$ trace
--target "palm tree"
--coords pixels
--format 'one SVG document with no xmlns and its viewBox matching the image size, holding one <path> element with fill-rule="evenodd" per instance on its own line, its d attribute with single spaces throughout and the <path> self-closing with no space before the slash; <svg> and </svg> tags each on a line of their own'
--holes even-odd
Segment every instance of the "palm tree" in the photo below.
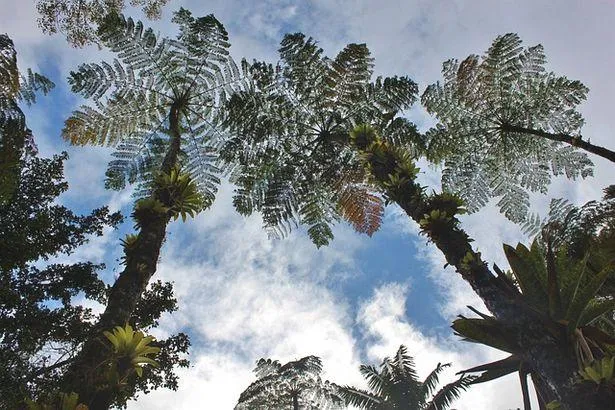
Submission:
<svg viewBox="0 0 615 410">
<path fill-rule="evenodd" d="M 264 359 L 260 358 L 254 371 L 258 379 L 242 392 L 234 410 L 277 409 L 285 409 L 291 407 L 295 410 L 303 409 L 314 410 L 331 410 L 342 409 L 343 400 L 340 396 L 339 388 L 335 384 L 321 380 L 322 364 L 320 358 L 313 356 L 309 356 L 281 365 L 278 360 Z"/>
<path fill-rule="evenodd" d="M 462 376 L 457 380 L 446 385 L 442 389 L 435 391 L 439 381 L 439 374 L 445 369 L 449 367 L 451 363 L 439 364 L 421 383 L 415 371 L 413 358 L 407 354 L 407 348 L 402 344 L 394 357 L 384 359 L 379 370 L 369 365 L 360 365 L 360 372 L 367 381 L 370 390 L 366 391 L 349 386 L 341 387 L 341 394 L 347 404 L 363 409 L 383 410 L 394 409 L 417 410 L 442 410 L 448 408 L 454 400 L 458 398 L 461 392 L 467 389 L 475 377 L 469 376 Z"/>
<path fill-rule="evenodd" d="M 138 195 L 142 198 L 137 201 L 132 214 L 138 234 L 128 236 L 123 242 L 125 254 L 123 271 L 110 290 L 106 308 L 96 325 L 97 332 L 84 345 L 81 352 L 65 374 L 63 390 L 78 392 L 80 399 L 93 408 L 107 408 L 113 396 L 108 390 L 95 391 L 95 386 L 100 386 L 98 364 L 102 362 L 100 343 L 106 343 L 101 332 L 129 322 L 137 304 L 155 271 L 168 224 L 172 219 L 193 215 L 213 203 L 218 181 L 210 146 L 219 134 L 217 127 L 217 109 L 242 81 L 238 68 L 229 56 L 227 31 L 213 15 L 195 19 L 188 10 L 180 9 L 172 20 L 181 28 L 177 39 L 158 39 L 151 29 L 145 29 L 141 23 L 115 15 L 109 16 L 99 32 L 100 41 L 119 57 L 111 63 L 83 64 L 69 78 L 73 90 L 94 101 L 94 106 L 84 106 L 67 120 L 62 135 L 72 143 L 115 146 L 117 150 L 107 172 L 107 187 L 122 189 L 127 182 L 139 184 Z"/>
<path fill-rule="evenodd" d="M 248 213 L 254 210 L 262 210 L 266 225 L 276 225 L 288 221 L 310 225 L 309 232 L 317 244 L 325 244 L 332 236 L 329 225 L 344 216 L 343 193 L 346 187 L 359 187 L 374 197 L 397 203 L 443 253 L 447 262 L 466 280 L 496 318 L 509 321 L 525 331 L 516 336 L 536 372 L 546 379 L 553 394 L 565 406 L 576 409 L 589 403 L 576 393 L 579 386 L 570 383 L 579 368 L 572 350 L 556 348 L 551 342 L 550 330 L 539 321 L 535 311 L 517 301 L 519 292 L 499 275 L 494 274 L 478 252 L 473 249 L 469 235 L 461 228 L 458 215 L 465 212 L 462 199 L 451 193 L 430 194 L 415 180 L 419 170 L 413 162 L 424 149 L 424 141 L 412 124 L 396 115 L 411 105 L 416 97 L 417 86 L 407 77 L 370 80 L 372 63 L 365 45 L 350 45 L 334 59 L 325 58 L 311 39 L 297 34 L 286 36 L 280 49 L 281 61 L 275 68 L 264 63 L 253 63 L 252 71 L 257 83 L 252 89 L 234 96 L 230 101 L 226 123 L 234 136 L 223 148 L 222 158 L 235 166 L 233 177 L 238 187 L 235 201 L 239 210 Z M 354 206 L 364 211 L 352 213 L 357 220 L 373 214 L 371 204 L 377 201 L 357 201 Z M 596 395 L 589 404 L 598 409 L 611 407 L 609 395 Z"/>
</svg>

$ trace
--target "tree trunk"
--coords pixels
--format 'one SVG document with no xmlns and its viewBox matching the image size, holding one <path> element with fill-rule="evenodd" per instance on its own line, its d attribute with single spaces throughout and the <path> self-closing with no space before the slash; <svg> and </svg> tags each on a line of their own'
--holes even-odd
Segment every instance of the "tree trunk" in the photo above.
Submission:
<svg viewBox="0 0 615 410">
<path fill-rule="evenodd" d="M 75 392 L 79 394 L 79 402 L 88 405 L 90 410 L 108 409 L 117 395 L 117 386 L 101 388 L 107 382 L 101 372 L 101 364 L 110 356 L 109 343 L 102 333 L 104 330 L 110 331 L 116 326 L 123 326 L 129 322 L 139 300 L 146 289 L 151 277 L 155 274 L 160 253 L 166 234 L 166 228 L 170 220 L 170 215 L 162 215 L 142 225 L 137 240 L 125 267 L 111 289 L 105 310 L 99 319 L 91 338 L 84 343 L 83 347 L 65 374 L 62 384 L 62 392 Z M 163 160 L 160 171 L 167 174 L 176 165 L 180 149 L 181 135 L 179 124 L 180 107 L 175 103 L 171 108 L 169 118 L 171 142 Z M 162 199 L 158 191 L 154 190 L 153 197 L 158 200 Z"/>
<path fill-rule="evenodd" d="M 293 410 L 299 410 L 299 406 L 298 395 L 300 393 L 296 393 L 292 395 L 292 402 Z"/>
<path fill-rule="evenodd" d="M 504 124 L 499 128 L 503 131 L 532 135 L 548 139 L 554 141 L 565 143 L 592 153 L 602 157 L 615 163 L 615 152 L 606 148 L 592 144 L 587 141 L 583 140 L 581 136 L 576 137 L 562 133 L 555 134 L 546 132 L 545 131 Z"/>
<path fill-rule="evenodd" d="M 554 335 L 553 324 L 545 322 L 541 316 L 525 306 L 519 299 L 519 292 L 501 275 L 496 277 L 481 258 L 480 254 L 472 249 L 470 237 L 459 226 L 459 220 L 448 211 L 447 217 L 428 223 L 426 216 L 443 206 L 443 199 L 436 196 L 427 196 L 422 187 L 413 180 L 415 175 L 411 173 L 400 152 L 390 147 L 385 143 L 376 143 L 375 148 L 365 147 L 365 157 L 374 180 L 383 190 L 389 199 L 397 203 L 412 220 L 422 226 L 423 232 L 443 253 L 447 262 L 457 270 L 484 302 L 487 307 L 497 318 L 516 325 L 525 332 L 518 335 L 518 343 L 526 353 L 523 359 L 546 380 L 548 387 L 565 408 L 572 410 L 589 408 L 597 410 L 612 409 L 615 402 L 615 392 L 606 389 L 599 394 L 583 383 L 575 383 L 578 367 L 572 343 L 561 328 L 561 334 Z"/>
</svg>

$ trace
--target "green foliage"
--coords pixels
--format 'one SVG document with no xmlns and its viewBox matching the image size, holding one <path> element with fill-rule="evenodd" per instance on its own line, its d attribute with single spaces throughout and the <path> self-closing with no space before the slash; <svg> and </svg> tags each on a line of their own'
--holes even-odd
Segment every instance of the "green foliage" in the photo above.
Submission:
<svg viewBox="0 0 615 410">
<path fill-rule="evenodd" d="M 370 234 L 377 229 L 381 221 L 383 202 L 379 194 L 367 180 L 367 175 L 357 152 L 348 142 L 361 139 L 357 125 L 370 123 L 390 144 L 401 145 L 415 142 L 417 134 L 414 124 L 396 115 L 406 109 L 415 101 L 418 88 L 408 77 L 377 78 L 372 80 L 373 62 L 366 44 L 349 44 L 334 58 L 325 57 L 315 41 L 300 33 L 285 35 L 279 50 L 281 60 L 275 65 L 255 61 L 250 67 L 253 82 L 250 89 L 232 96 L 227 106 L 226 123 L 232 134 L 222 147 L 220 156 L 231 173 L 231 181 L 237 185 L 233 204 L 241 214 L 261 211 L 266 229 L 274 236 L 283 236 L 296 224 L 306 224 L 311 238 L 319 246 L 328 243 L 332 237 L 331 226 L 341 218 L 348 219 L 357 230 Z M 370 198 L 353 204 L 351 198 L 357 198 L 359 192 Z"/>
<path fill-rule="evenodd" d="M 612 323 L 615 307 L 615 301 L 611 295 L 604 297 L 599 294 L 606 280 L 615 274 L 615 267 L 612 260 L 600 257 L 602 252 L 600 238 L 603 233 L 576 221 L 569 224 L 573 227 L 585 226 L 588 237 L 572 235 L 566 236 L 562 226 L 556 220 L 544 227 L 542 235 L 534 241 L 529 249 L 520 243 L 516 248 L 504 244 L 504 250 L 512 271 L 513 282 L 507 280 L 505 276 L 499 275 L 513 293 L 518 305 L 536 316 L 535 323 L 522 325 L 513 323 L 476 312 L 481 318 L 466 318 L 462 316 L 451 325 L 456 333 L 468 341 L 487 345 L 512 354 L 505 359 L 467 369 L 462 373 L 482 373 L 473 383 L 480 383 L 519 371 L 523 380 L 531 373 L 537 391 L 542 400 L 548 401 L 549 393 L 545 390 L 541 376 L 528 362 L 526 349 L 519 341 L 522 337 L 535 339 L 548 338 L 558 348 L 567 350 L 576 355 L 580 374 L 587 379 L 600 382 L 602 374 L 608 375 L 609 363 L 594 358 L 603 356 L 610 357 L 615 345 L 615 339 L 612 333 L 613 327 L 602 328 L 601 323 Z M 522 384 L 524 396 L 528 396 L 527 387 Z M 575 211 L 570 218 L 578 218 L 581 214 Z M 586 242 L 575 243 L 580 238 Z M 605 372 L 601 373 L 603 363 Z"/>
<path fill-rule="evenodd" d="M 315 356 L 309 356 L 281 365 L 277 360 L 265 359 L 260 358 L 254 371 L 258 379 L 242 392 L 235 410 L 285 408 L 289 408 L 296 402 L 301 409 L 316 410 L 325 408 L 334 410 L 342 408 L 343 401 L 339 395 L 338 387 L 334 384 L 321 379 L 322 365 L 321 360 Z"/>
<path fill-rule="evenodd" d="M 10 197 L 18 184 L 21 165 L 20 161 L 25 154 L 35 154 L 36 148 L 31 131 L 27 128 L 25 116 L 17 103 L 24 102 L 29 105 L 35 102 L 37 92 L 47 93 L 54 87 L 53 83 L 45 77 L 28 69 L 26 75 L 22 75 L 18 70 L 17 63 L 17 55 L 12 41 L 7 35 L 0 35 L 0 203 L 6 202 Z"/>
<path fill-rule="evenodd" d="M 73 302 L 76 295 L 83 295 L 87 300 L 105 303 L 108 288 L 98 277 L 97 272 L 104 267 L 86 261 L 71 264 L 45 263 L 51 257 L 70 255 L 93 236 L 102 235 L 105 226 L 114 226 L 122 220 L 120 213 L 110 214 L 106 208 L 96 209 L 88 215 L 78 215 L 57 203 L 57 197 L 69 188 L 63 178 L 63 162 L 67 159 L 65 154 L 49 159 L 29 157 L 21 161 L 19 183 L 8 204 L 0 204 L 0 279 L 3 285 L 0 295 L 0 362 L 4 365 L 0 369 L 0 408 L 18 408 L 26 396 L 38 403 L 47 403 L 55 410 L 58 381 L 82 344 L 89 338 L 97 318 L 91 310 Z M 176 367 L 189 365 L 184 356 L 189 346 L 188 337 L 182 333 L 156 342 L 156 347 L 162 349 L 157 358 L 161 368 L 144 368 L 142 378 L 129 376 L 116 405 L 123 406 L 127 399 L 159 387 L 177 389 Z M 132 319 L 140 328 L 147 329 L 157 325 L 158 318 L 165 312 L 176 310 L 171 283 L 154 282 L 146 291 L 137 306 Z M 124 242 L 129 245 L 133 241 L 128 237 Z"/>
<path fill-rule="evenodd" d="M 599 360 L 595 360 L 594 362 L 580 370 L 579 373 L 583 381 L 590 382 L 600 385 L 601 384 L 614 384 L 614 377 L 615 357 L 611 356 L 607 356 Z"/>
<path fill-rule="evenodd" d="M 129 365 L 140 378 L 143 373 L 143 365 L 148 364 L 155 367 L 159 366 L 157 362 L 150 357 L 158 353 L 161 348 L 149 346 L 154 339 L 152 336 L 146 336 L 140 331 L 134 331 L 130 325 L 126 324 L 124 327 L 116 326 L 112 332 L 104 331 L 103 334 L 112 343 L 114 356 L 113 360 L 114 367 L 122 378 L 129 369 L 125 367 Z"/>
<path fill-rule="evenodd" d="M 188 216 L 194 217 L 199 212 L 203 209 L 204 205 L 201 194 L 198 189 L 198 185 L 194 181 L 189 174 L 181 173 L 177 168 L 173 168 L 169 174 L 159 172 L 153 183 L 155 193 L 157 197 L 151 196 L 140 199 L 135 203 L 133 212 L 131 215 L 135 221 L 135 229 L 140 229 L 145 225 L 154 221 L 170 217 L 176 220 L 181 217 L 184 222 Z M 123 242 L 125 252 L 136 245 L 137 237 L 129 237 L 127 242 Z"/>
<path fill-rule="evenodd" d="M 170 210 L 168 206 L 167 206 L 157 199 L 152 197 L 149 197 L 138 200 L 135 204 L 133 212 L 131 216 L 135 221 L 135 229 L 139 230 L 145 225 L 153 222 L 154 221 L 166 218 Z"/>
<path fill-rule="evenodd" d="M 18 185 L 6 204 L 0 204 L 0 279 L 2 286 L 0 293 L 0 363 L 0 408 L 16 408 L 25 397 L 37 398 L 42 394 L 56 390 L 58 376 L 75 353 L 75 349 L 89 336 L 95 317 L 90 309 L 75 303 L 74 298 L 81 293 L 87 300 L 103 302 L 106 296 L 106 285 L 97 277 L 97 271 L 104 267 L 88 262 L 79 262 L 71 264 L 45 263 L 51 257 L 70 255 L 92 236 L 100 236 L 106 226 L 114 226 L 122 220 L 118 213 L 112 214 L 105 208 L 96 209 L 88 215 L 78 215 L 56 202 L 59 195 L 68 188 L 63 179 L 63 164 L 66 159 L 66 153 L 51 159 L 29 157 L 20 161 Z"/>
<path fill-rule="evenodd" d="M 518 35 L 510 33 L 497 38 L 483 57 L 472 55 L 460 63 L 456 60 L 449 60 L 442 65 L 443 82 L 430 85 L 422 95 L 422 103 L 439 121 L 438 125 L 427 133 L 426 152 L 429 159 L 436 162 L 445 161 L 442 182 L 444 190 L 457 193 L 463 198 L 470 212 L 476 212 L 493 197 L 500 197 L 498 205 L 506 217 L 515 222 L 525 222 L 528 212 L 529 196 L 526 190 L 545 193 L 553 175 L 565 175 L 569 178 L 586 177 L 592 174 L 591 163 L 587 156 L 570 146 L 533 135 L 525 130 L 577 135 L 583 123 L 581 115 L 575 107 L 586 98 L 588 90 L 582 83 L 544 71 L 546 59 L 541 45 L 523 49 Z"/>
<path fill-rule="evenodd" d="M 155 189 L 158 195 L 166 204 L 170 212 L 173 219 L 177 220 L 180 216 L 185 223 L 187 216 L 193 217 L 205 207 L 209 206 L 209 204 L 204 204 L 197 185 L 189 174 L 180 172 L 179 168 L 173 168 L 169 174 L 163 173 L 159 173 L 154 182 Z"/>
<path fill-rule="evenodd" d="M 142 23 L 119 16 L 110 16 L 100 28 L 100 42 L 118 57 L 110 63 L 83 64 L 68 78 L 73 90 L 93 101 L 94 106 L 83 106 L 66 121 L 63 136 L 73 144 L 90 144 L 115 146 L 116 151 L 107 171 L 107 187 L 122 189 L 126 183 L 140 183 L 142 190 L 138 191 L 139 196 L 150 194 L 153 181 L 169 153 L 174 150 L 172 142 L 180 143 L 177 162 L 173 161 L 169 168 L 178 165 L 197 182 L 204 204 L 210 204 L 213 200 L 219 181 L 213 155 L 215 142 L 220 136 L 218 125 L 218 109 L 230 95 L 243 86 L 242 73 L 229 55 L 228 35 L 221 23 L 212 15 L 195 18 L 186 9 L 180 9 L 172 20 L 179 25 L 180 33 L 176 39 L 158 38 L 151 29 L 145 29 Z"/>
<path fill-rule="evenodd" d="M 124 254 L 121 258 L 121 263 L 125 265 L 128 263 L 128 260 L 135 249 L 137 244 L 138 239 L 138 235 L 134 234 L 127 234 L 125 239 L 121 239 L 121 243 L 124 250 Z"/>
<path fill-rule="evenodd" d="M 424 381 L 420 381 L 414 367 L 414 359 L 408 355 L 406 347 L 402 345 L 393 358 L 384 358 L 379 370 L 373 366 L 361 365 L 360 369 L 361 373 L 366 380 L 370 391 L 366 391 L 349 386 L 341 387 L 341 395 L 347 404 L 361 409 L 391 409 L 402 408 L 426 410 L 437 410 L 449 408 L 453 401 L 459 397 L 462 391 L 466 390 L 475 377 L 469 376 L 464 376 L 436 391 L 439 380 L 439 374 L 451 364 L 438 364 L 437 367 L 431 372 Z"/>
<path fill-rule="evenodd" d="M 123 0 L 108 0 L 104 1 L 94 0 L 38 0 L 35 6 L 40 16 L 36 22 L 45 34 L 52 34 L 61 33 L 66 35 L 66 39 L 73 47 L 81 47 L 98 42 L 96 31 L 97 26 L 101 24 L 106 16 L 110 14 L 120 14 L 125 5 Z M 144 13 L 149 19 L 158 19 L 161 15 L 161 9 L 170 0 L 130 0 L 131 6 L 141 6 Z"/>
<path fill-rule="evenodd" d="M 71 394 L 61 393 L 56 396 L 54 404 L 43 403 L 39 402 L 41 401 L 35 402 L 26 398 L 25 402 L 27 410 L 88 410 L 88 406 L 85 405 L 79 402 L 79 397 L 77 393 L 72 392 Z"/>
</svg>

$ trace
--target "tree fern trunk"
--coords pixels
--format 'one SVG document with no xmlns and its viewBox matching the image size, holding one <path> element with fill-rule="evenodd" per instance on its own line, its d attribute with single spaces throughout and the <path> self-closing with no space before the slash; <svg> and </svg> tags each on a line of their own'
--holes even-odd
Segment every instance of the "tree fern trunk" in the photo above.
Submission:
<svg viewBox="0 0 615 410">
<path fill-rule="evenodd" d="M 160 253 L 166 234 L 166 229 L 171 217 L 166 214 L 142 224 L 135 246 L 125 268 L 113 285 L 109 294 L 107 305 L 96 326 L 95 332 L 90 339 L 85 342 L 82 349 L 65 374 L 62 387 L 63 392 L 75 392 L 79 394 L 79 401 L 88 405 L 90 410 L 109 409 L 118 391 L 116 386 L 103 386 L 107 383 L 101 371 L 101 365 L 109 356 L 109 345 L 102 332 L 129 322 L 139 300 L 146 289 L 151 277 L 155 274 Z M 171 142 L 161 165 L 160 171 L 168 174 L 176 164 L 180 150 L 181 134 L 179 124 L 180 107 L 176 104 L 172 105 L 169 118 Z M 160 200 L 158 192 L 154 190 L 153 197 Z"/>
<path fill-rule="evenodd" d="M 299 410 L 299 404 L 298 397 L 299 393 L 296 393 L 292 395 L 292 402 L 293 410 Z"/>
<path fill-rule="evenodd" d="M 560 142 L 579 148 L 597 155 L 609 160 L 615 163 L 615 152 L 606 148 L 592 144 L 588 141 L 582 140 L 580 136 L 576 137 L 562 133 L 554 134 L 539 130 L 505 124 L 501 126 L 502 131 L 515 132 L 517 133 L 531 135 L 548 139 L 554 141 Z"/>
<path fill-rule="evenodd" d="M 493 274 L 477 252 L 472 249 L 470 236 L 460 228 L 458 219 L 449 212 L 446 218 L 437 219 L 429 223 L 426 218 L 433 210 L 443 210 L 443 201 L 435 196 L 427 196 L 421 186 L 415 182 L 411 164 L 407 164 L 400 152 L 383 143 L 376 143 L 369 147 L 364 145 L 364 157 L 368 163 L 374 181 L 385 193 L 389 199 L 397 203 L 411 219 L 422 226 L 423 232 L 443 253 L 447 262 L 455 268 L 481 298 L 489 310 L 498 318 L 518 325 L 525 332 L 518 335 L 518 342 L 526 353 L 524 359 L 547 381 L 548 387 L 564 407 L 571 410 L 589 408 L 599 410 L 612 409 L 615 402 L 615 393 L 610 390 L 601 391 L 600 394 L 591 394 L 586 384 L 575 383 L 578 367 L 572 343 L 565 335 L 554 336 L 548 325 L 542 322 L 539 316 L 519 302 L 515 295 L 519 293 L 511 288 L 507 281 Z"/>
</svg>

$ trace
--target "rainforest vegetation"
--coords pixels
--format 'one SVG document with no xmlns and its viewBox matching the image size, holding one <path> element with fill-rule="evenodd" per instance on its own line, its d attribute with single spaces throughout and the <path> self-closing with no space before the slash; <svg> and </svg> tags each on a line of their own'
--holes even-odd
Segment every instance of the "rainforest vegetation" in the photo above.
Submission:
<svg viewBox="0 0 615 410">
<path fill-rule="evenodd" d="M 515 32 L 497 35 L 482 53 L 445 61 L 433 84 L 416 84 L 412 72 L 383 76 L 366 43 L 349 43 L 330 56 L 310 34 L 295 32 L 282 36 L 275 60 L 235 59 L 231 53 L 232 37 L 217 16 L 181 8 L 172 15 L 173 35 L 159 34 L 127 14 L 122 1 L 37 1 L 38 23 L 44 34 L 63 35 L 72 47 L 97 47 L 100 55 L 52 78 L 22 67 L 10 33 L 0 35 L 0 363 L 0 407 L 10 409 L 104 409 L 119 407 L 157 388 L 178 389 L 178 369 L 189 367 L 190 329 L 154 339 L 160 318 L 181 309 L 171 284 L 156 277 L 172 224 L 190 225 L 201 214 L 206 220 L 222 184 L 233 184 L 233 208 L 241 215 L 259 214 L 271 239 L 281 241 L 297 229 L 320 249 L 335 243 L 334 225 L 345 224 L 370 237 L 380 229 L 388 209 L 398 209 L 485 305 L 486 311 L 471 307 L 450 324 L 458 343 L 474 342 L 507 353 L 503 359 L 461 370 L 456 377 L 441 383 L 439 377 L 451 363 L 434 363 L 426 377 L 417 373 L 413 352 L 404 345 L 376 366 L 364 363 L 356 372 L 365 378 L 367 388 L 324 379 L 322 358 L 312 355 L 283 364 L 273 358 L 257 358 L 254 380 L 237 399 L 236 409 L 445 409 L 475 385 L 517 373 L 521 399 L 526 410 L 536 403 L 540 409 L 612 409 L 615 398 L 615 185 L 603 186 L 603 197 L 581 205 L 554 198 L 547 216 L 531 212 L 531 195 L 548 194 L 552 179 L 565 178 L 588 184 L 597 160 L 615 163 L 615 152 L 582 134 L 584 119 L 578 108 L 590 91 L 582 82 L 548 70 L 546 53 L 541 45 L 526 46 Z M 106 206 L 91 210 L 71 209 L 59 199 L 70 188 L 64 178 L 66 151 L 46 158 L 39 154 L 25 109 L 41 99 L 54 99 L 54 85 L 64 77 L 81 105 L 65 118 L 61 136 L 66 144 L 113 151 L 103 181 L 89 181 L 120 192 L 133 191 L 130 211 L 124 215 Z M 481 213 L 490 202 L 525 233 L 525 243 L 501 244 L 509 266 L 501 268 L 482 257 L 464 226 L 462 214 Z M 112 281 L 103 280 L 104 265 L 71 257 L 94 239 L 120 228 L 127 232 L 116 246 L 121 250 Z M 168 0 L 132 0 L 149 19 L 160 18 Z M 426 186 L 420 179 L 419 162 L 441 170 L 441 186 Z M 432 127 L 411 122 L 407 112 L 420 106 L 432 117 Z M 104 308 L 92 310 L 94 301 Z"/>
</svg>

